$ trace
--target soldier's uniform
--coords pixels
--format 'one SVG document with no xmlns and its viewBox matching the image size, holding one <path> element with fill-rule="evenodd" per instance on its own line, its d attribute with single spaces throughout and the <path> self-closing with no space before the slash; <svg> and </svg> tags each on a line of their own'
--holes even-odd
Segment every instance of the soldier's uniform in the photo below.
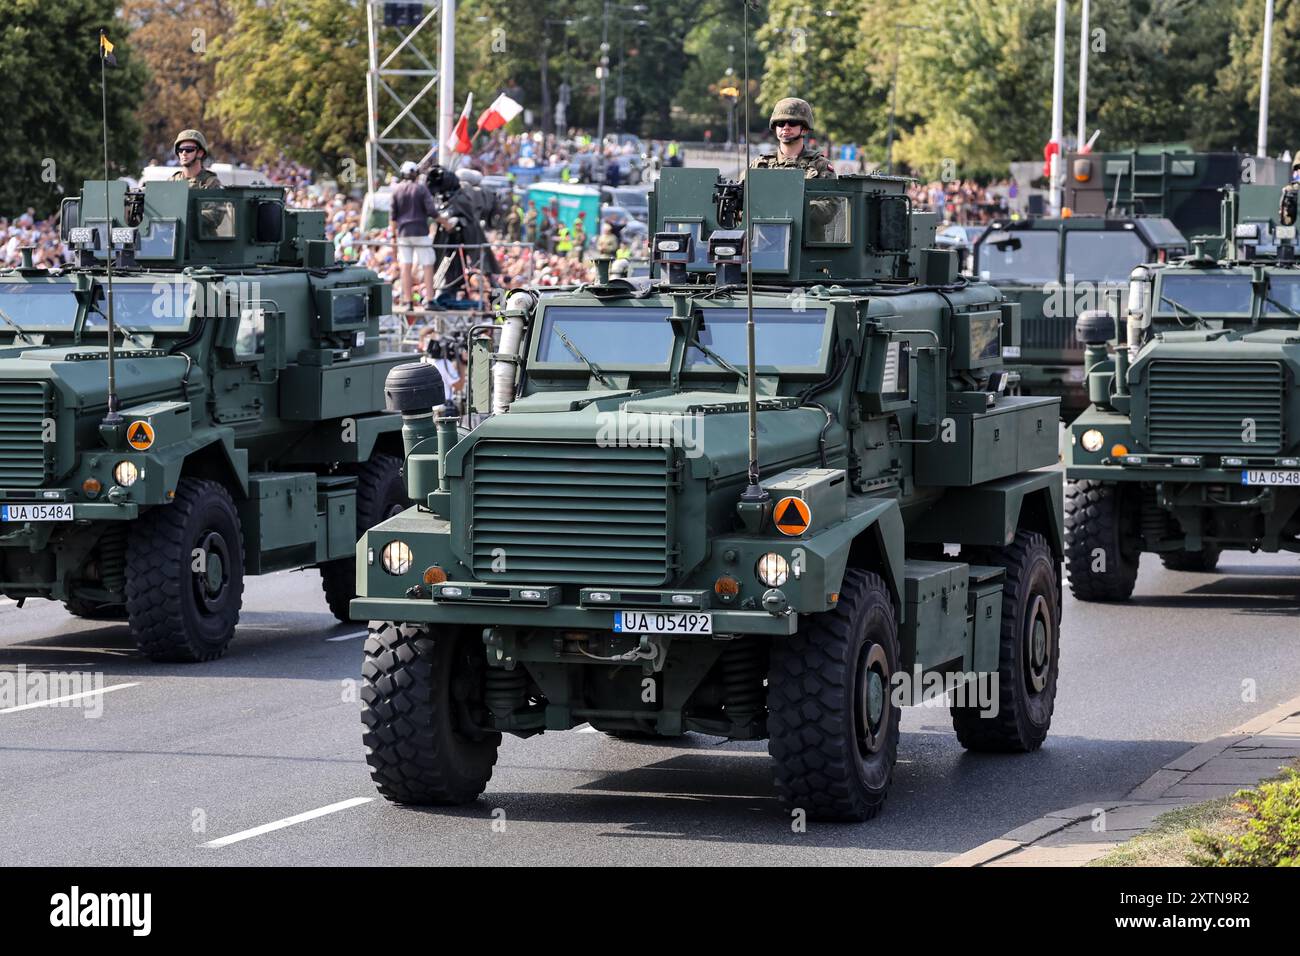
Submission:
<svg viewBox="0 0 1300 956">
<path fill-rule="evenodd" d="M 1300 169 L 1300 159 L 1292 165 L 1292 181 L 1285 186 L 1281 195 L 1279 211 L 1279 224 L 1286 226 L 1295 225 L 1300 215 L 1298 208 L 1300 204 L 1300 181 L 1297 181 L 1297 173 Z"/>
<path fill-rule="evenodd" d="M 222 184 L 218 176 L 210 170 L 203 169 L 193 178 L 188 180 L 189 188 L 221 188 Z M 178 171 L 172 175 L 171 180 L 176 181 L 186 179 L 182 171 Z"/>
</svg>

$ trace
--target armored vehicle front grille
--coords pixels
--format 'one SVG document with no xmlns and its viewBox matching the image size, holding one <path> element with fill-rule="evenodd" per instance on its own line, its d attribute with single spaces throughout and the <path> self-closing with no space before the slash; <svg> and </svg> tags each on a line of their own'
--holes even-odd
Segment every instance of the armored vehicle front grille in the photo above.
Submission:
<svg viewBox="0 0 1300 956">
<path fill-rule="evenodd" d="M 1281 363 L 1266 361 L 1225 361 L 1160 359 L 1152 362 L 1149 375 L 1149 447 L 1156 453 L 1278 453 L 1283 447 L 1283 402 L 1284 378 Z"/>
<path fill-rule="evenodd" d="M 483 440 L 474 447 L 470 469 L 473 514 L 470 534 L 473 572 L 479 580 L 539 583 L 574 583 L 593 586 L 636 585 L 653 586 L 665 583 L 669 572 L 669 518 L 668 449 L 661 447 L 601 447 L 596 444 Z"/>
<path fill-rule="evenodd" d="M 0 487 L 36 487 L 43 484 L 49 476 L 54 443 L 45 441 L 45 421 L 49 416 L 49 392 L 46 382 L 9 380 L 0 382 Z"/>
<path fill-rule="evenodd" d="M 1082 348 L 1075 335 L 1075 316 L 1040 316 L 1027 319 L 1022 322 L 1022 348 L 1061 351 L 1078 351 L 1080 360 L 1082 359 Z"/>
</svg>

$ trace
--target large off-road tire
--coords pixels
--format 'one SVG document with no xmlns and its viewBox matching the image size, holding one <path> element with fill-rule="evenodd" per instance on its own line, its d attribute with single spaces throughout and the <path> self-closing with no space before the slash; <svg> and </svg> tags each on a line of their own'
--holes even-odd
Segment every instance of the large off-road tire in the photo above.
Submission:
<svg viewBox="0 0 1300 956">
<path fill-rule="evenodd" d="M 135 523 L 128 536 L 127 555 L 126 606 L 131 632 L 141 652 L 155 661 L 199 662 L 221 657 L 234 635 L 242 602 L 244 559 L 239 518 L 230 494 L 220 483 L 203 479 L 181 478 L 172 504 L 153 508 Z"/>
<path fill-rule="evenodd" d="M 401 472 L 402 460 L 391 455 L 377 454 L 357 468 L 357 539 L 366 531 L 409 506 L 405 484 Z M 340 622 L 349 623 L 349 604 L 356 595 L 356 560 L 352 556 L 319 564 L 322 586 L 330 610 Z"/>
<path fill-rule="evenodd" d="M 1216 570 L 1222 551 L 1219 547 L 1208 546 L 1199 551 L 1188 551 L 1184 550 L 1160 553 L 1160 558 L 1165 568 L 1170 570 L 1197 573 L 1210 573 Z"/>
<path fill-rule="evenodd" d="M 63 601 L 65 609 L 74 616 L 90 620 L 110 620 L 121 621 L 127 619 L 127 612 L 125 604 L 103 604 L 74 597 L 69 597 Z"/>
<path fill-rule="evenodd" d="M 837 604 L 832 610 L 808 616 L 795 636 L 773 639 L 768 684 L 769 752 L 776 763 L 775 786 L 785 807 L 805 810 L 811 819 L 861 822 L 880 812 L 891 784 L 899 740 L 899 711 L 890 686 L 900 662 L 897 623 L 888 590 L 880 576 L 858 569 L 847 570 Z"/>
<path fill-rule="evenodd" d="M 1132 595 L 1137 577 L 1141 552 L 1141 542 L 1138 530 L 1139 515 L 1136 497 L 1117 484 L 1084 480 L 1067 482 L 1064 505 L 1065 519 L 1066 565 L 1071 590 L 1076 599 L 1093 602 L 1125 601 Z"/>
<path fill-rule="evenodd" d="M 1004 567 L 997 681 L 997 713 L 985 717 L 978 706 L 951 707 L 950 712 L 959 742 L 969 751 L 1022 752 L 1038 749 L 1047 736 L 1053 712 L 1059 666 L 1060 607 L 1059 568 L 1046 538 L 1042 534 L 1020 530 L 1011 545 L 1003 548 L 979 549 L 964 558 L 972 563 Z"/>
<path fill-rule="evenodd" d="M 487 665 L 482 644 L 472 629 L 445 627 L 436 630 L 417 625 L 375 622 L 365 643 L 361 693 L 366 759 L 378 791 L 391 802 L 419 805 L 455 805 L 473 802 L 484 790 L 491 776 L 501 738 L 500 732 L 482 730 L 488 713 L 482 702 Z"/>
</svg>

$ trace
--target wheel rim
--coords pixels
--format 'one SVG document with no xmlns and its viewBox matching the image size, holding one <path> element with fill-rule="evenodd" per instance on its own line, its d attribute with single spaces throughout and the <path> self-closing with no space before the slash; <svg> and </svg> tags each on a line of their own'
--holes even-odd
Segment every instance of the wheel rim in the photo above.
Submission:
<svg viewBox="0 0 1300 956">
<path fill-rule="evenodd" d="M 883 745 L 889 729 L 890 713 L 888 703 L 889 668 L 884 649 L 880 644 L 872 644 L 861 656 L 855 681 L 855 701 L 854 712 L 860 756 L 866 757 L 879 752 Z"/>
<path fill-rule="evenodd" d="M 1041 693 L 1047 685 L 1052 663 L 1052 620 L 1050 603 L 1045 595 L 1037 592 L 1031 601 L 1024 631 L 1024 654 L 1027 688 L 1033 693 Z"/>
<path fill-rule="evenodd" d="M 219 531 L 208 530 L 200 536 L 197 547 L 202 552 L 202 569 L 193 573 L 194 594 L 199 607 L 209 613 L 215 613 L 223 607 L 229 591 L 231 562 L 229 547 L 223 535 Z"/>
</svg>

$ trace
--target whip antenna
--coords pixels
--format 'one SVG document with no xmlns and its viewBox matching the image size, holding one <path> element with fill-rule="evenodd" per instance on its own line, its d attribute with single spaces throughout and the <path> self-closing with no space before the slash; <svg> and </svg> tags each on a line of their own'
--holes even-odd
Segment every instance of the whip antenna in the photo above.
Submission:
<svg viewBox="0 0 1300 956">
<path fill-rule="evenodd" d="M 741 502 L 758 504 L 768 500 L 769 495 L 760 485 L 757 418 L 755 320 L 753 303 L 752 232 L 750 209 L 750 184 L 746 181 L 742 196 L 745 231 L 743 254 L 746 276 L 747 395 L 748 439 L 748 484 L 741 496 Z M 749 32 L 748 26 L 749 0 L 744 0 L 742 40 L 743 44 L 744 101 L 745 175 L 749 167 L 750 159 L 749 71 L 748 66 Z"/>
</svg>

